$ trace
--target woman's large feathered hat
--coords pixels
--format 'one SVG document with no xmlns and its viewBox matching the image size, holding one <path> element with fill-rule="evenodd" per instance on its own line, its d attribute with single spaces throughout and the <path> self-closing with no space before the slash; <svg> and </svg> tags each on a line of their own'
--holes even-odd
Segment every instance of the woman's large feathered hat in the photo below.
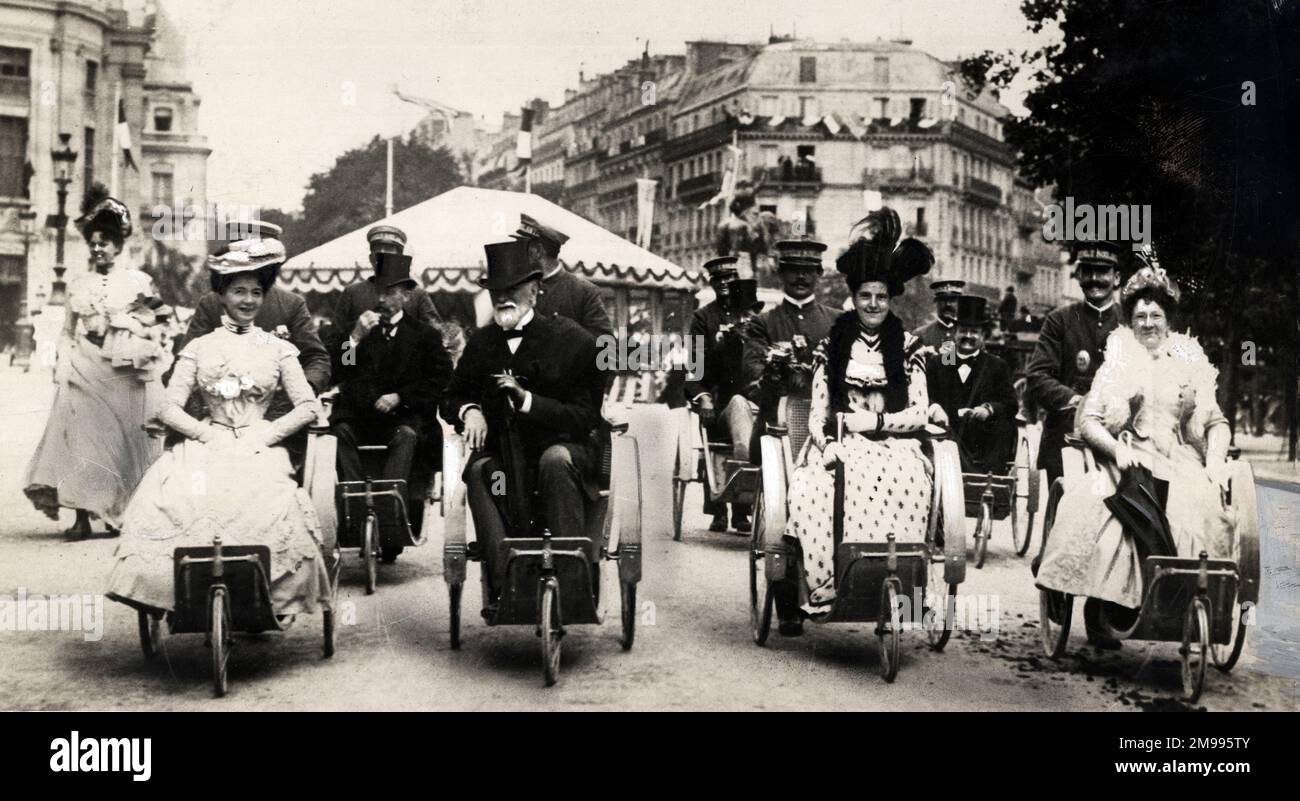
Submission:
<svg viewBox="0 0 1300 801">
<path fill-rule="evenodd" d="M 111 197 L 106 187 L 101 183 L 96 183 L 86 192 L 81 205 L 81 216 L 73 223 L 87 241 L 95 231 L 100 231 L 113 238 L 125 239 L 130 236 L 133 229 L 131 215 L 126 205 L 116 198 Z"/>
<path fill-rule="evenodd" d="M 928 273 L 935 261 L 931 249 L 920 241 L 910 237 L 899 241 L 902 231 L 902 226 L 898 215 L 892 208 L 884 207 L 870 213 L 851 228 L 849 248 L 837 260 L 837 268 L 845 277 L 851 288 L 867 281 L 880 281 L 886 283 L 890 297 L 902 294 L 906 282 L 917 276 Z"/>
</svg>

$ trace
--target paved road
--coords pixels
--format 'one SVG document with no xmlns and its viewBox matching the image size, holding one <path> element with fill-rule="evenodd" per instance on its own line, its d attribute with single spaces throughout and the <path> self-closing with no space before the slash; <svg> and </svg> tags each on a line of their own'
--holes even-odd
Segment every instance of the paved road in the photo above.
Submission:
<svg viewBox="0 0 1300 801">
<path fill-rule="evenodd" d="M 920 632 L 904 633 L 901 675 L 889 686 L 876 673 L 878 653 L 870 625 L 811 625 L 803 638 L 772 637 L 767 648 L 754 647 L 748 633 L 746 539 L 705 532 L 695 486 L 687 500 L 689 530 L 681 543 L 670 541 L 662 493 L 647 491 L 647 534 L 637 642 L 631 653 L 620 651 L 616 617 L 597 627 L 575 627 L 565 641 L 561 682 L 550 690 L 541 687 L 538 639 L 526 627 L 488 629 L 478 617 L 477 565 L 470 566 L 462 651 L 450 651 L 439 533 L 382 570 L 378 594 L 365 596 L 357 557 L 349 555 L 339 598 L 354 624 L 340 627 L 336 656 L 321 659 L 319 618 L 303 618 L 287 633 L 238 638 L 230 666 L 231 692 L 224 700 L 211 698 L 207 649 L 195 634 L 167 638 L 162 660 L 149 666 L 141 659 L 133 611 L 105 602 L 103 639 L 88 643 L 80 632 L 0 631 L 0 708 L 209 710 L 214 709 L 595 709 L 1126 710 L 1179 707 L 1177 645 L 1131 643 L 1118 653 L 1100 654 L 1085 646 L 1081 631 L 1071 638 L 1069 656 L 1054 664 L 1038 648 L 1037 601 L 1025 562 L 1010 553 L 1010 531 L 998 525 L 985 569 L 970 570 L 963 591 L 996 600 L 1000 623 L 996 636 L 958 631 L 943 654 L 929 651 Z M 110 539 L 64 543 L 59 526 L 33 511 L 20 493 L 21 472 L 41 430 L 50 395 L 47 375 L 24 375 L 0 368 L 0 437 L 0 593 L 99 593 L 116 543 Z M 1300 496 L 1265 488 L 1260 500 L 1279 527 L 1278 538 L 1265 548 L 1265 593 L 1260 614 L 1263 647 L 1252 645 L 1231 677 L 1210 670 L 1202 705 L 1209 709 L 1297 709 L 1294 670 L 1296 630 L 1295 559 Z M 667 453 L 645 434 L 644 459 Z"/>
</svg>

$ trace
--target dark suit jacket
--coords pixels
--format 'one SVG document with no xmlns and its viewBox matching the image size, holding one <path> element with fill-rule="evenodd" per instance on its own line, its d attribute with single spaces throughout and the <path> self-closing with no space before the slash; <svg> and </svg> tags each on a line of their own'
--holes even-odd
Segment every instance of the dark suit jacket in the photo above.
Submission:
<svg viewBox="0 0 1300 801">
<path fill-rule="evenodd" d="M 745 352 L 745 378 L 748 396 L 766 410 L 766 420 L 774 413 L 779 397 L 762 397 L 761 380 L 768 350 L 777 343 L 791 342 L 796 335 L 803 336 L 810 352 L 829 335 L 832 325 L 843 312 L 815 301 L 801 308 L 784 300 L 779 304 L 754 319 L 747 328 Z M 810 381 L 808 395 L 812 396 Z"/>
<path fill-rule="evenodd" d="M 715 408 L 720 411 L 734 395 L 744 393 L 744 355 L 743 330 L 735 328 L 719 342 L 717 335 L 726 318 L 720 304 L 715 300 L 694 312 L 689 331 L 692 340 L 698 339 L 704 342 L 703 363 L 697 366 L 701 374 L 694 380 L 688 375 L 684 385 L 685 400 L 689 402 L 702 394 L 708 393 L 713 397 Z"/>
<path fill-rule="evenodd" d="M 558 273 L 542 281 L 536 305 L 536 315 L 546 317 L 563 317 L 576 322 L 595 337 L 613 334 L 613 328 L 598 287 L 586 278 L 574 274 L 561 267 Z"/>
<path fill-rule="evenodd" d="M 983 351 L 969 362 L 972 370 L 964 384 L 960 378 L 959 366 L 963 363 L 954 355 L 955 364 L 944 364 L 941 356 L 927 359 L 927 387 L 930 400 L 943 408 L 960 445 L 964 469 L 1005 471 L 1005 464 L 1011 457 L 1006 446 L 1014 447 L 1015 416 L 1019 408 L 1008 366 L 1002 359 Z M 992 416 L 982 423 L 960 419 L 957 413 L 959 408 L 973 408 L 986 403 L 992 408 Z"/>
<path fill-rule="evenodd" d="M 443 418 L 458 431 L 464 430 L 459 412 L 468 405 L 480 405 L 488 423 L 487 451 L 500 454 L 507 407 L 491 376 L 510 368 L 524 389 L 533 393 L 530 412 L 516 414 L 515 422 L 528 464 L 535 468 L 546 448 L 559 443 L 572 443 L 587 449 L 593 465 L 605 379 L 597 367 L 597 345 L 595 339 L 578 324 L 564 317 L 550 318 L 534 315 L 515 354 L 510 353 L 503 330 L 493 322 L 473 333 L 468 340 L 441 407 Z"/>
<path fill-rule="evenodd" d="M 257 327 L 273 334 L 280 325 L 288 329 L 290 342 L 298 348 L 300 361 L 309 382 L 318 395 L 330 386 L 330 357 L 318 335 L 315 323 L 304 299 L 297 294 L 273 285 L 266 294 L 254 322 Z M 224 312 L 219 295 L 209 291 L 198 302 L 185 334 L 177 345 L 177 352 L 189 342 L 214 330 L 221 325 L 221 317 Z"/>
<path fill-rule="evenodd" d="M 331 424 L 358 421 L 371 424 L 400 421 L 413 426 L 419 433 L 430 434 L 438 429 L 434 419 L 451 375 L 452 367 L 450 358 L 437 331 L 403 316 L 392 338 L 386 338 L 377 325 L 356 348 L 355 358 L 341 361 L 338 377 L 340 392 L 331 414 Z M 397 410 L 383 415 L 373 408 L 378 397 L 394 392 L 402 398 Z"/>
</svg>

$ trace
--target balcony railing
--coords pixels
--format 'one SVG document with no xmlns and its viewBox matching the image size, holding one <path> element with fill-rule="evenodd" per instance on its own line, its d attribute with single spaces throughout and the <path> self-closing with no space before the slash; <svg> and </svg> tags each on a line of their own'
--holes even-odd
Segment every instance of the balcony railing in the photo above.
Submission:
<svg viewBox="0 0 1300 801">
<path fill-rule="evenodd" d="M 995 204 L 1000 204 L 1002 201 L 1002 191 L 1000 187 L 992 183 L 969 175 L 966 179 L 964 188 L 966 192 L 974 196 L 979 199 L 990 201 Z"/>
<path fill-rule="evenodd" d="M 928 187 L 934 185 L 934 169 L 926 167 L 912 167 L 910 168 L 883 168 L 875 169 L 869 168 L 863 171 L 863 180 L 866 185 L 881 188 L 895 188 Z"/>
<path fill-rule="evenodd" d="M 708 199 L 721 190 L 721 176 L 717 171 L 685 179 L 679 182 L 677 186 L 676 196 L 680 199 L 688 202 L 693 199 Z"/>
<path fill-rule="evenodd" d="M 772 167 L 759 167 L 754 169 L 752 173 L 753 181 L 757 184 L 762 184 L 770 187 L 792 189 L 819 189 L 822 184 L 822 173 L 820 168 L 810 164 L 791 164 Z"/>
</svg>

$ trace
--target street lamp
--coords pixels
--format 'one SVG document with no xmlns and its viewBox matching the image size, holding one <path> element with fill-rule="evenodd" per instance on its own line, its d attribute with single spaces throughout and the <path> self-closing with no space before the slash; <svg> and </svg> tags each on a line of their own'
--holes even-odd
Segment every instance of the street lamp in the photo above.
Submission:
<svg viewBox="0 0 1300 801">
<path fill-rule="evenodd" d="M 57 186 L 58 213 L 47 218 L 46 226 L 56 228 L 56 253 L 54 269 L 55 279 L 52 285 L 49 306 L 63 306 L 66 302 L 66 286 L 62 279 L 65 270 L 64 263 L 64 248 L 67 219 L 66 212 L 67 187 L 72 181 L 72 169 L 78 154 L 70 149 L 69 143 L 71 138 L 71 133 L 58 133 L 61 147 L 52 151 L 52 158 L 54 162 L 54 181 Z"/>
<path fill-rule="evenodd" d="M 30 254 L 31 244 L 35 237 L 35 221 L 37 215 L 35 211 L 23 211 L 18 214 L 24 242 L 24 267 L 19 306 L 19 318 L 14 326 L 16 338 L 14 353 L 11 362 L 12 366 L 23 368 L 25 373 L 30 366 L 30 358 L 34 348 L 34 325 L 29 316 L 29 305 L 27 299 L 27 278 L 30 271 Z"/>
</svg>

